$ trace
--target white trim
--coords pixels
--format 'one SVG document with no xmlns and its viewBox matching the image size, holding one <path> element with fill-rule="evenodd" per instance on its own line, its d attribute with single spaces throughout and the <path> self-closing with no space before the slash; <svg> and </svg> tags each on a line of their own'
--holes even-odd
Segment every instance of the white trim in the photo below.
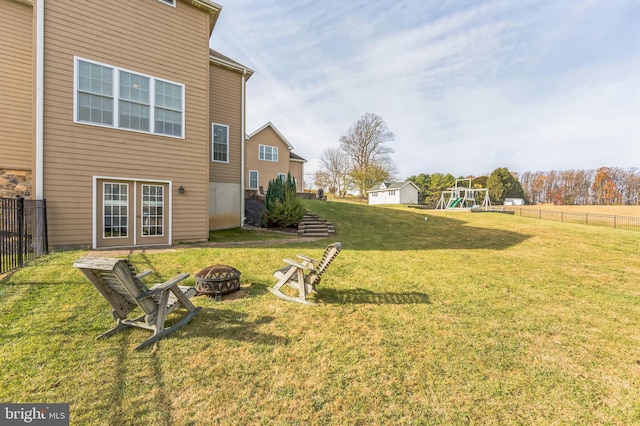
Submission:
<svg viewBox="0 0 640 426">
<path fill-rule="evenodd" d="M 240 135 L 241 157 L 241 177 L 241 194 L 240 198 L 241 202 L 240 215 L 240 227 L 243 228 L 245 221 L 245 173 L 245 143 L 244 139 L 245 131 L 245 95 L 246 75 L 247 71 L 245 70 L 242 75 L 241 84 L 241 128 Z"/>
<path fill-rule="evenodd" d="M 259 188 L 259 171 L 257 170 L 249 170 L 249 177 L 248 181 L 249 181 L 248 189 L 253 190 L 258 190 Z M 256 187 L 251 187 L 251 173 L 254 172 L 256 173 Z"/>
<path fill-rule="evenodd" d="M 168 201 L 167 224 L 167 243 L 149 244 L 150 245 L 172 245 L 173 213 L 172 209 L 173 205 L 173 182 L 170 180 L 133 178 L 126 177 L 106 176 L 94 176 L 92 184 L 92 207 L 93 211 L 92 218 L 92 249 L 97 249 L 97 235 L 98 213 L 97 209 L 98 203 L 97 197 L 98 193 L 97 188 L 97 183 L 99 180 L 122 181 L 133 183 L 134 200 L 133 221 L 133 246 L 137 246 L 137 222 L 134 217 L 137 211 L 137 183 L 156 183 L 168 184 Z M 127 245 L 121 247 L 130 247 Z"/>
<path fill-rule="evenodd" d="M 278 147 L 270 145 L 260 144 L 258 146 L 258 157 L 259 161 L 279 162 L 279 152 Z M 272 159 L 266 159 L 266 149 L 264 150 L 265 152 L 264 158 L 261 158 L 261 147 L 267 147 L 271 148 L 271 157 Z M 274 149 L 276 154 L 275 153 L 276 158 L 274 161 L 273 156 L 274 158 Z"/>
<path fill-rule="evenodd" d="M 45 9 L 44 4 L 44 0 L 37 0 L 36 3 L 36 87 L 35 114 L 35 150 L 34 154 L 35 182 L 35 197 L 38 201 L 44 198 L 44 175 L 44 107 L 44 41 L 45 37 L 44 32 L 44 15 Z"/>
<path fill-rule="evenodd" d="M 144 186 L 162 188 L 162 206 L 163 214 L 162 212 L 163 221 L 163 225 L 162 234 L 144 235 L 142 228 L 140 234 L 141 239 L 150 238 L 165 237 L 168 231 L 167 228 L 167 212 L 164 208 L 164 204 L 167 199 L 168 194 L 166 193 L 169 191 L 164 191 L 165 185 L 158 182 L 147 182 L 139 184 L 144 190 Z M 143 191 L 141 195 L 141 202 L 143 202 L 145 196 Z M 144 228 L 144 224 L 142 221 L 140 226 Z M 144 206 L 141 204 L 140 208 L 143 209 Z M 155 216 L 156 218 L 159 216 Z"/>
<path fill-rule="evenodd" d="M 177 0 L 157 0 L 160 1 L 160 2 L 173 7 L 174 7 L 175 9 Z"/>
<path fill-rule="evenodd" d="M 249 139 L 266 128 L 271 127 L 272 129 L 276 134 L 287 146 L 289 150 L 293 150 L 294 148 L 292 144 L 287 140 L 271 122 L 267 122 L 267 123 L 249 135 Z"/>
<path fill-rule="evenodd" d="M 244 78 L 246 74 L 252 75 L 255 71 L 241 64 L 233 62 L 228 61 L 210 54 L 209 56 L 210 62 L 211 62 L 219 66 L 224 67 L 237 72 L 242 72 Z"/>
<path fill-rule="evenodd" d="M 78 124 L 94 126 L 130 132 L 140 133 L 179 139 L 185 139 L 186 129 L 186 93 L 184 84 L 127 69 L 96 61 L 83 58 L 78 56 L 74 56 L 73 97 L 73 122 Z M 113 100 L 113 124 L 111 125 L 78 120 L 78 97 L 79 63 L 80 61 L 105 67 L 112 69 L 112 92 L 111 97 Z M 120 71 L 148 78 L 150 79 L 149 96 L 150 107 L 149 124 L 149 131 L 119 127 L 119 112 L 120 90 L 119 85 Z M 168 109 L 155 105 L 156 81 L 160 81 L 180 87 L 182 104 L 181 115 L 181 135 L 171 135 L 155 132 L 155 112 L 156 108 Z"/>
<path fill-rule="evenodd" d="M 229 126 L 224 124 L 212 122 L 211 125 L 211 161 L 218 163 L 229 163 L 230 159 L 230 142 L 229 138 L 230 132 Z M 214 127 L 217 126 L 226 128 L 226 161 L 218 160 L 214 160 L 214 134 L 215 136 Z"/>
</svg>

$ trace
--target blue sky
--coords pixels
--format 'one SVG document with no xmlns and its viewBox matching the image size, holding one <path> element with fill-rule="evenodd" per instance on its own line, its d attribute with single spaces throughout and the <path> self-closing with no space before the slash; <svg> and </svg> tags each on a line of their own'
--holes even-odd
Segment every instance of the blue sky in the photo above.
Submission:
<svg viewBox="0 0 640 426">
<path fill-rule="evenodd" d="M 400 179 L 420 173 L 449 172 L 458 175 L 482 175 L 502 166 L 516 172 L 597 168 L 601 166 L 640 167 L 640 3 L 636 0 L 517 0 L 495 1 L 442 0 L 372 1 L 220 0 L 223 8 L 211 41 L 211 47 L 256 71 L 247 86 L 247 130 L 249 134 L 270 120 L 295 147 L 294 152 L 306 158 L 305 173 L 315 172 L 324 149 L 339 146 L 339 139 L 366 111 L 380 115 L 395 135 L 393 159 Z"/>
</svg>

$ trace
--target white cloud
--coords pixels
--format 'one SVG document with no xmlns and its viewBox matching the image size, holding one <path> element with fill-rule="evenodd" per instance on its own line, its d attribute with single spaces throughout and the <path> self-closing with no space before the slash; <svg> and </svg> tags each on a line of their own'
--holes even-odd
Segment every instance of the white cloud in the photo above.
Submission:
<svg viewBox="0 0 640 426">
<path fill-rule="evenodd" d="M 211 41 L 213 47 L 256 70 L 248 85 L 248 131 L 252 131 L 271 120 L 293 144 L 297 153 L 310 160 L 305 171 L 313 172 L 324 149 L 338 145 L 338 139 L 365 112 L 379 113 L 396 136 L 393 156 L 403 178 L 416 173 L 449 172 L 459 175 L 482 174 L 503 166 L 515 171 L 581 168 L 593 168 L 603 165 L 631 167 L 640 156 L 640 112 L 637 70 L 640 63 L 639 29 L 628 16 L 633 7 L 632 0 L 612 3 L 602 0 L 557 2 L 544 0 L 484 1 L 467 6 L 465 1 L 436 2 L 414 1 L 295 2 L 291 4 L 238 0 L 225 6 Z"/>
</svg>

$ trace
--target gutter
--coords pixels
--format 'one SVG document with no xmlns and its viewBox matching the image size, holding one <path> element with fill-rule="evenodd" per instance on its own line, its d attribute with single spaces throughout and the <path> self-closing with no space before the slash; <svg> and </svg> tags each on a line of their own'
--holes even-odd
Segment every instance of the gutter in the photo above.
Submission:
<svg viewBox="0 0 640 426">
<path fill-rule="evenodd" d="M 44 153 L 44 116 L 43 118 L 44 110 L 44 0 L 36 0 L 36 7 L 36 89 L 35 122 L 35 199 L 40 200 L 44 197 L 43 185 L 44 161 L 43 157 Z"/>
<path fill-rule="evenodd" d="M 241 222 L 240 228 L 244 228 L 245 220 L 245 174 L 246 170 L 245 163 L 245 147 L 246 143 L 245 138 L 245 99 L 245 90 L 247 69 L 245 69 L 242 74 L 241 83 L 241 135 L 240 133 L 241 141 L 241 210 L 240 214 Z"/>
</svg>

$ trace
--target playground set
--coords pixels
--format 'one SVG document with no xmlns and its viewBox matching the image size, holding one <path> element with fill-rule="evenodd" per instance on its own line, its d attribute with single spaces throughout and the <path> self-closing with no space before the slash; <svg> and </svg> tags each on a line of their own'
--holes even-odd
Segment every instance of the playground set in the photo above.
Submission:
<svg viewBox="0 0 640 426">
<path fill-rule="evenodd" d="M 456 179 L 454 187 L 444 190 L 438 203 L 435 209 L 450 210 L 458 210 L 479 209 L 490 210 L 491 204 L 487 188 L 471 188 L 471 179 Z"/>
</svg>

